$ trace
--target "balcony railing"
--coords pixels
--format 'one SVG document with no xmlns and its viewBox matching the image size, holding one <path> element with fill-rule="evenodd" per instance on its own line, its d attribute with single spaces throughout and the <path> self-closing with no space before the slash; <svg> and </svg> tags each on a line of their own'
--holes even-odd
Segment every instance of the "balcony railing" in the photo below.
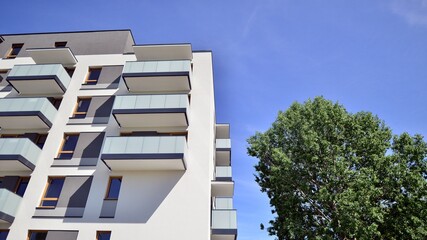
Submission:
<svg viewBox="0 0 427 240">
<path fill-rule="evenodd" d="M 39 65 L 16 65 L 13 67 L 6 80 L 22 95 L 27 94 L 35 95 L 48 94 L 64 94 L 69 84 L 71 79 L 67 72 L 61 64 L 41 64 Z"/>
<path fill-rule="evenodd" d="M 127 87 L 130 92 L 157 92 L 180 91 L 190 91 L 191 89 L 190 75 L 191 69 L 191 60 L 173 60 L 171 61 L 142 61 L 126 62 L 122 75 Z"/>
<path fill-rule="evenodd" d="M 187 115 L 189 103 L 188 96 L 185 94 L 172 94 L 168 95 L 138 95 L 116 96 L 113 108 L 113 115 L 120 126 L 125 127 L 173 127 L 177 126 L 184 127 L 188 126 L 188 120 Z"/>
<path fill-rule="evenodd" d="M 216 181 L 231 181 L 232 179 L 232 170 L 231 166 L 217 166 L 216 168 L 216 172 L 215 177 Z"/>
<path fill-rule="evenodd" d="M 211 227 L 212 231 L 212 235 L 229 235 L 233 236 L 237 235 L 237 215 L 236 210 L 232 209 L 216 209 L 212 210 L 212 225 Z"/>
<path fill-rule="evenodd" d="M 40 148 L 35 145 L 32 141 L 26 138 L 0 138 L 0 168 L 2 172 L 7 171 L 30 171 L 34 170 L 36 164 L 39 156 L 41 152 Z"/>
<path fill-rule="evenodd" d="M 26 129 L 49 128 L 51 127 L 57 111 L 47 98 L 4 98 L 0 100 L 0 127 L 6 129 Z"/>
<path fill-rule="evenodd" d="M 185 136 L 152 136 L 148 137 L 136 136 L 131 136 L 127 137 L 107 137 L 102 150 L 101 158 L 111 170 L 185 170 L 185 156 L 187 145 Z"/>
<path fill-rule="evenodd" d="M 2 188 L 1 190 L 0 188 L 0 223 L 12 223 L 15 217 L 17 211 L 22 199 L 19 195 L 17 195 L 6 189 Z"/>
</svg>

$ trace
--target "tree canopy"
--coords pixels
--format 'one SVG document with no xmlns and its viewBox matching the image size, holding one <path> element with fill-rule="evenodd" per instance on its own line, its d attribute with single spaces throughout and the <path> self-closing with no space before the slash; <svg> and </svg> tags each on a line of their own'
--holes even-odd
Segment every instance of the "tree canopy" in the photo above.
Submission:
<svg viewBox="0 0 427 240">
<path fill-rule="evenodd" d="M 274 218 L 270 223 L 267 229 L 270 235 L 275 235 L 279 240 L 286 239 L 427 239 L 427 145 L 420 134 L 412 136 L 407 133 L 393 135 L 391 130 L 381 119 L 369 112 L 349 113 L 343 106 L 320 97 L 302 103 L 293 103 L 288 110 L 280 113 L 270 129 L 263 133 L 258 132 L 248 139 L 248 154 L 259 159 L 255 168 L 257 172 L 256 181 L 269 198 Z"/>
</svg>

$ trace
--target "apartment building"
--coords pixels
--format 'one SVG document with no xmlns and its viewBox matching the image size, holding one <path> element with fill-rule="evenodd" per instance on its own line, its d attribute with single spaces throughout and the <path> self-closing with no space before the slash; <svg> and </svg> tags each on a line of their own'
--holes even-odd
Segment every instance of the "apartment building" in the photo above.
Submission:
<svg viewBox="0 0 427 240">
<path fill-rule="evenodd" d="M 216 123 L 213 80 L 212 55 L 211 51 L 193 51 L 191 44 L 170 44 L 136 45 L 130 30 L 107 31 L 19 34 L 5 34 L 0 37 L 0 131 L 0 240 L 108 240 L 150 239 L 224 240 L 237 239 L 237 223 L 233 200 L 234 185 L 231 170 L 230 125 Z"/>
</svg>

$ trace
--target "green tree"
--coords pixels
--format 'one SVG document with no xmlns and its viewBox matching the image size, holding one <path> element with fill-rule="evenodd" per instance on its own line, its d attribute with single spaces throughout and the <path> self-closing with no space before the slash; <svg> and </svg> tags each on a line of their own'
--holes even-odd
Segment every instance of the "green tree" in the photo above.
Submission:
<svg viewBox="0 0 427 240">
<path fill-rule="evenodd" d="M 256 179 L 262 191 L 267 193 L 273 210 L 274 218 L 267 229 L 270 235 L 275 235 L 279 240 L 286 239 L 427 239 L 427 145 L 421 135 L 410 136 L 407 132 L 399 136 L 393 136 L 391 130 L 376 116 L 368 112 L 349 113 L 343 106 L 320 97 L 302 103 L 294 103 L 286 112 L 279 112 L 277 119 L 266 132 L 256 134 L 248 139 L 248 154 L 260 160 L 255 167 L 257 172 Z"/>
</svg>

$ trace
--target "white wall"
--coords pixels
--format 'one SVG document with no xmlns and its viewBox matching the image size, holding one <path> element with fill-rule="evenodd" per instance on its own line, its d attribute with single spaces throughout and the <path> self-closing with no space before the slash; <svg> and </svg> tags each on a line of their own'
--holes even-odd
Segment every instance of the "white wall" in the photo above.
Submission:
<svg viewBox="0 0 427 240">
<path fill-rule="evenodd" d="M 89 66 L 114 65 L 124 65 L 125 61 L 135 60 L 135 55 L 101 55 L 77 56 L 78 63 L 70 84 L 62 102 L 35 170 L 31 175 L 31 180 L 15 219 L 10 228 L 8 239 L 26 239 L 28 230 L 79 230 L 78 240 L 95 239 L 96 230 L 112 230 L 112 240 L 127 239 L 176 239 L 197 240 L 210 239 L 210 203 L 211 181 L 213 175 L 214 141 L 214 126 L 215 120 L 211 52 L 194 53 L 192 84 L 188 134 L 188 154 L 186 171 L 172 171 L 110 172 L 100 159 L 96 167 L 51 167 L 60 146 L 64 132 L 88 132 L 105 131 L 107 136 L 118 136 L 120 129 L 112 116 L 108 125 L 67 125 L 78 96 L 93 96 L 121 94 L 128 94 L 122 79 L 119 89 L 99 90 L 80 90 Z M 91 189 L 83 218 L 70 218 L 48 219 L 32 218 L 36 207 L 40 202 L 48 176 L 66 176 L 69 175 L 94 176 Z M 124 176 L 120 192 L 115 219 L 100 219 L 99 216 L 108 181 L 109 176 Z M 0 69 L 11 68 L 14 63 L 33 63 L 31 58 L 19 58 L 12 60 L 0 60 Z M 0 228 L 8 228 L 8 225 L 0 225 Z M 17 95 L 14 91 L 8 96 Z M 0 93 L 0 97 L 4 97 L 5 93 Z"/>
</svg>

